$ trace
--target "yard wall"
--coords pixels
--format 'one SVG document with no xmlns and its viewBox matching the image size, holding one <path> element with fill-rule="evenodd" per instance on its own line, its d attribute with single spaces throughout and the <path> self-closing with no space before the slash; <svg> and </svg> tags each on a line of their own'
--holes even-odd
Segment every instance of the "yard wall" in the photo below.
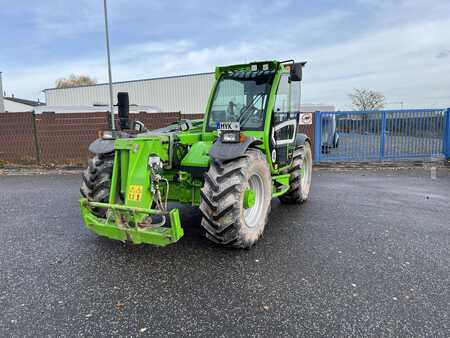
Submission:
<svg viewBox="0 0 450 338">
<path fill-rule="evenodd" d="M 79 166 L 85 164 L 89 156 L 88 145 L 98 137 L 98 132 L 108 128 L 110 116 L 106 112 L 72 113 L 66 113 L 62 114 L 52 113 L 35 114 L 31 112 L 24 112 L 20 113 L 0 113 L 0 163 L 54 165 L 72 165 Z M 155 129 L 164 127 L 180 119 L 197 119 L 202 118 L 204 114 L 182 114 L 178 112 L 150 113 L 143 112 L 136 114 L 130 114 L 130 120 L 141 120 L 148 129 Z M 300 126 L 300 132 L 306 133 L 313 141 L 314 125 Z M 116 116 L 116 126 L 118 121 Z"/>
<path fill-rule="evenodd" d="M 104 112 L 90 113 L 66 113 L 62 114 L 46 113 L 36 115 L 30 111 L 20 113 L 0 113 L 0 164 L 10 163 L 15 164 L 67 165 L 84 165 L 89 157 L 88 145 L 97 138 L 98 132 L 108 128 L 109 114 Z M 130 114 L 131 120 L 140 120 L 150 129 L 161 128 L 180 119 L 188 119 L 202 118 L 203 114 L 181 114 L 177 111 L 167 113 L 148 113 Z"/>
</svg>

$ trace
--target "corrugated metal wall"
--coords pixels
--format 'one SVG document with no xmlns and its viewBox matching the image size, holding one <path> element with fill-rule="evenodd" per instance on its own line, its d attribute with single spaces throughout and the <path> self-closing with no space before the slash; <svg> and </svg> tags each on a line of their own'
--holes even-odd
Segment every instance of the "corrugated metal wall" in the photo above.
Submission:
<svg viewBox="0 0 450 338">
<path fill-rule="evenodd" d="M 203 113 L 208 100 L 208 96 L 214 81 L 214 74 L 212 73 L 190 75 L 123 82 L 113 84 L 114 96 L 117 97 L 117 92 L 122 91 L 129 92 L 130 98 L 130 104 L 155 107 L 164 112 L 180 111 L 185 114 L 190 114 Z M 60 89 L 49 89 L 45 90 L 46 100 L 48 106 L 77 106 L 84 105 L 91 106 L 95 104 L 107 104 L 109 99 L 108 88 L 107 84 Z"/>
</svg>

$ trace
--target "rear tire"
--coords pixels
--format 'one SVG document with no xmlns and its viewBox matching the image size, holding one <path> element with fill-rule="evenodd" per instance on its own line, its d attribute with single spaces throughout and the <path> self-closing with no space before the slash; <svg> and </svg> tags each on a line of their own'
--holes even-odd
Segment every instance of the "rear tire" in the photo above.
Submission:
<svg viewBox="0 0 450 338">
<path fill-rule="evenodd" d="M 265 156 L 261 151 L 254 149 L 248 149 L 244 157 L 230 161 L 221 161 L 213 160 L 209 169 L 205 176 L 205 183 L 201 191 L 201 197 L 200 209 L 203 214 L 202 225 L 206 232 L 206 238 L 220 245 L 238 248 L 248 248 L 255 244 L 262 234 L 267 223 L 272 194 L 272 181 L 270 171 Z M 255 204 L 250 208 L 244 209 L 244 200 L 245 190 L 251 188 L 255 193 Z"/>
<path fill-rule="evenodd" d="M 312 156 L 311 147 L 309 142 L 305 142 L 305 144 L 302 148 L 295 150 L 292 168 L 288 171 L 290 174 L 290 188 L 288 192 L 280 196 L 279 199 L 283 204 L 300 204 L 306 202 L 309 196 L 311 182 L 312 168 Z M 303 178 L 301 175 L 302 168 L 304 168 L 304 173 Z"/>
<path fill-rule="evenodd" d="M 83 180 L 80 189 L 81 195 L 90 201 L 108 203 L 109 199 L 114 156 L 113 152 L 108 154 L 102 154 L 94 156 L 88 163 L 88 168 L 83 172 L 82 177 Z M 94 208 L 93 213 L 99 217 L 105 217 L 107 209 L 101 208 Z"/>
</svg>

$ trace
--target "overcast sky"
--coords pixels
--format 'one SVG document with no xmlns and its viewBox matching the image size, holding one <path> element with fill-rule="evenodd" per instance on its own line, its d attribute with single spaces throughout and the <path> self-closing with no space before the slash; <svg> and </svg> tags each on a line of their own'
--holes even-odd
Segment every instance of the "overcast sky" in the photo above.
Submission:
<svg viewBox="0 0 450 338">
<path fill-rule="evenodd" d="M 291 59 L 308 61 L 304 74 L 303 103 L 331 104 L 341 109 L 350 108 L 349 93 L 356 87 L 364 87 L 383 92 L 392 109 L 400 106 L 395 102 L 405 101 L 405 107 L 431 107 L 450 106 L 450 0 L 401 0 L 393 1 L 371 0 L 340 1 L 258 0 L 195 1 L 109 0 L 111 43 L 114 81 L 212 71 L 214 66 L 266 59 Z M 102 0 L 59 0 L 20 1 L 0 0 L 0 29 L 2 40 L 0 55 L 0 66 L 4 79 L 4 90 L 19 97 L 36 99 L 44 88 L 54 87 L 55 80 L 70 74 L 87 74 L 102 82 L 107 81 Z"/>
</svg>

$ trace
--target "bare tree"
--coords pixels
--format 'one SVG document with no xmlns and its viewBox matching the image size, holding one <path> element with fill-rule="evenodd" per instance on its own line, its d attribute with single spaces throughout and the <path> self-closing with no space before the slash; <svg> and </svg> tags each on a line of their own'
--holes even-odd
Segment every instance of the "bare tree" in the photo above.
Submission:
<svg viewBox="0 0 450 338">
<path fill-rule="evenodd" d="M 88 85 L 92 85 L 97 83 L 97 80 L 90 77 L 86 75 L 79 75 L 71 74 L 69 77 L 65 78 L 61 78 L 56 81 L 56 88 L 68 88 L 77 86 Z"/>
<path fill-rule="evenodd" d="M 382 93 L 362 88 L 355 88 L 353 93 L 349 95 L 352 100 L 352 103 L 354 107 L 361 111 L 365 111 L 384 108 L 384 102 L 385 98 Z"/>
</svg>

